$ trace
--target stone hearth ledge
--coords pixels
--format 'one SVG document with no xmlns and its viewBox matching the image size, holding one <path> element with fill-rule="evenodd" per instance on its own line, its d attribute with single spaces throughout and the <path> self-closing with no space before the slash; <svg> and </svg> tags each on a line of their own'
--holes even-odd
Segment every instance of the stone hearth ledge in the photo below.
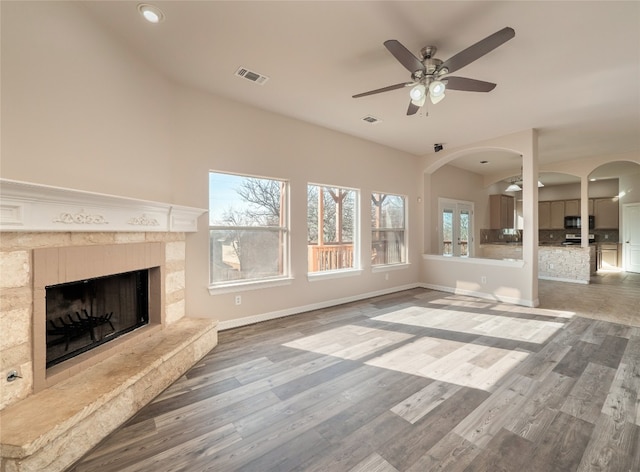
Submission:
<svg viewBox="0 0 640 472">
<path fill-rule="evenodd" d="M 217 345 L 217 321 L 209 319 L 183 318 L 166 329 L 152 333 L 149 337 L 72 377 L 47 389 L 32 395 L 0 412 L 0 431 L 2 464 L 0 468 L 3 472 L 62 471 L 71 465 L 181 376 Z"/>
</svg>

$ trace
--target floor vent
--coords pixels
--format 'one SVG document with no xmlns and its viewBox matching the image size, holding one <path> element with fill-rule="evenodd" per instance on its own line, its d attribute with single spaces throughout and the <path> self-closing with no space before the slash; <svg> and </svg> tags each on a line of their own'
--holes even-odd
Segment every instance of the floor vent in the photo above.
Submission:
<svg viewBox="0 0 640 472">
<path fill-rule="evenodd" d="M 270 78 L 260 74 L 243 67 L 240 67 L 235 73 L 236 76 L 241 77 L 258 84 L 262 85 Z"/>
<path fill-rule="evenodd" d="M 363 116 L 362 120 L 368 123 L 373 124 L 381 122 L 382 121 L 377 118 L 373 116 L 369 115 L 364 117 Z"/>
</svg>

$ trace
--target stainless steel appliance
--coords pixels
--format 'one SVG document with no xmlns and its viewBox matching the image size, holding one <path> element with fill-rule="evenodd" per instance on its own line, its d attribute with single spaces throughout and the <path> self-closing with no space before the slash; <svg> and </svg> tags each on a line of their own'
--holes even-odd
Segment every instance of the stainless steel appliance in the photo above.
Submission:
<svg viewBox="0 0 640 472">
<path fill-rule="evenodd" d="M 561 244 L 568 245 L 580 245 L 582 241 L 581 234 L 574 234 L 570 233 L 565 235 L 565 241 Z M 588 240 L 590 244 L 595 242 L 595 238 L 594 234 L 589 234 L 588 236 Z"/>
<path fill-rule="evenodd" d="M 581 216 L 564 216 L 564 229 L 581 229 L 582 225 Z M 589 229 L 593 229 L 594 227 L 595 220 L 593 215 L 589 215 Z"/>
</svg>

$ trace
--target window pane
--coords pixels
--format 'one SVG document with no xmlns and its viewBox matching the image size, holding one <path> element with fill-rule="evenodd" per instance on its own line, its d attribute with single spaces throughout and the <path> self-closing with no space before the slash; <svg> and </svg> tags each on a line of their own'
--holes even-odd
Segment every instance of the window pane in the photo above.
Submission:
<svg viewBox="0 0 640 472">
<path fill-rule="evenodd" d="M 453 253 L 452 243 L 453 237 L 453 210 L 445 209 L 442 213 L 442 236 L 443 242 L 442 255 L 452 255 Z"/>
<path fill-rule="evenodd" d="M 336 187 L 319 186 L 310 184 L 308 188 L 308 271 L 313 272 L 345 269 L 355 267 L 355 258 L 354 241 L 357 210 L 357 194 L 355 190 Z"/>
<path fill-rule="evenodd" d="M 274 277 L 283 275 L 282 257 L 284 234 L 280 231 L 250 230 L 210 230 L 211 278 L 211 283 L 226 282 L 237 280 L 248 280 Z"/>
<path fill-rule="evenodd" d="M 462 210 L 460 213 L 459 229 L 460 233 L 459 241 L 460 249 L 460 256 L 465 257 L 469 256 L 469 232 L 470 212 L 466 210 Z"/>
<path fill-rule="evenodd" d="M 287 270 L 286 258 L 288 238 L 286 198 L 287 185 L 285 181 L 211 172 L 210 177 L 210 284 L 264 279 L 268 278 L 286 276 Z"/>
<path fill-rule="evenodd" d="M 379 193 L 372 193 L 371 223 L 372 231 L 372 252 L 371 259 L 373 265 L 390 264 L 402 263 L 406 262 L 406 249 L 404 225 L 405 225 L 405 197 L 401 196 Z"/>
<path fill-rule="evenodd" d="M 276 227 L 283 226 L 281 220 L 281 207 L 284 196 L 284 181 L 220 173 L 210 173 L 210 212 L 209 216 L 210 226 L 272 226 Z"/>
</svg>

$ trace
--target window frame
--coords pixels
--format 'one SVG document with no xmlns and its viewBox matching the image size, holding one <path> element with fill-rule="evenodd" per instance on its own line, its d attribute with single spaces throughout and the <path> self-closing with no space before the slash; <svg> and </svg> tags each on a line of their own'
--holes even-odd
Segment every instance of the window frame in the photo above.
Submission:
<svg viewBox="0 0 640 472">
<path fill-rule="evenodd" d="M 409 264 L 408 255 L 409 257 L 408 248 L 408 199 L 407 195 L 388 192 L 376 191 L 371 191 L 372 204 L 371 210 L 372 214 L 375 207 L 374 200 L 374 195 L 385 195 L 402 198 L 403 207 L 403 224 L 402 228 L 374 228 L 373 221 L 370 220 L 371 240 L 371 245 L 372 245 L 370 254 L 371 258 L 371 265 L 373 270 L 378 270 L 408 265 Z M 402 231 L 403 235 L 402 241 L 403 245 L 402 256 L 400 262 L 388 262 L 375 264 L 373 261 L 373 245 L 374 239 L 372 234 L 376 231 L 395 232 Z"/>
<path fill-rule="evenodd" d="M 343 277 L 362 274 L 361 257 L 361 233 L 360 229 L 361 223 L 361 193 L 360 189 L 348 186 L 324 184 L 315 182 L 307 182 L 306 189 L 307 197 L 309 194 L 309 187 L 313 186 L 326 189 L 337 189 L 350 191 L 354 192 L 354 203 L 352 229 L 352 267 L 348 267 L 328 270 L 311 271 L 309 265 L 309 256 L 307 256 L 307 276 L 309 281 L 319 280 L 329 278 Z M 309 208 L 307 203 L 307 251 L 311 245 L 308 237 L 309 229 Z"/>
<path fill-rule="evenodd" d="M 208 259 L 208 287 L 210 294 L 218 294 L 263 288 L 290 284 L 292 280 L 290 251 L 291 251 L 290 205 L 291 185 L 289 179 L 271 177 L 259 175 L 225 171 L 209 170 L 208 175 L 208 196 L 209 200 L 208 243 L 209 250 Z M 211 188 L 211 174 L 227 175 L 247 179 L 258 179 L 277 182 L 284 186 L 284 196 L 280 195 L 280 200 L 284 208 L 280 208 L 280 220 L 285 226 L 257 225 L 229 225 L 211 224 L 212 197 Z M 213 282 L 213 256 L 211 252 L 212 244 L 212 231 L 235 231 L 250 231 L 278 233 L 282 235 L 282 243 L 279 252 L 281 258 L 278 263 L 281 268 L 281 274 L 247 279 L 243 278 Z"/>
</svg>

